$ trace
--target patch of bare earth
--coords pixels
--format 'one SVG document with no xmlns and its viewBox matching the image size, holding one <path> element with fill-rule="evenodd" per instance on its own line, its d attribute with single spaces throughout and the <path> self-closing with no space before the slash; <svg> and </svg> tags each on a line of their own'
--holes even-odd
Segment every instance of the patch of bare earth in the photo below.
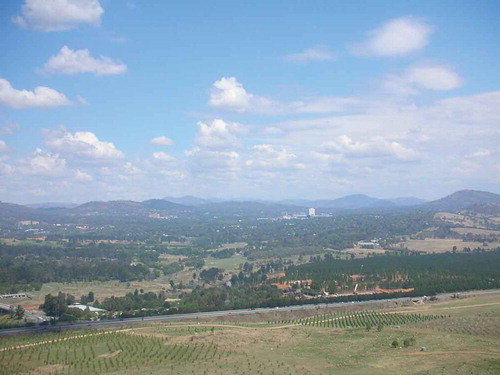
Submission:
<svg viewBox="0 0 500 375">
<path fill-rule="evenodd" d="M 97 356 L 100 358 L 114 358 L 118 356 L 122 351 L 123 350 L 119 350 L 111 353 L 107 353 Z"/>
</svg>

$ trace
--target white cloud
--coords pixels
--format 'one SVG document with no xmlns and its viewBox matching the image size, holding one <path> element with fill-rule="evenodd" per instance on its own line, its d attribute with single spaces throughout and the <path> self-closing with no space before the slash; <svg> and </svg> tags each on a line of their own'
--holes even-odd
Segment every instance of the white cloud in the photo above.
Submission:
<svg viewBox="0 0 500 375">
<path fill-rule="evenodd" d="M 416 86 L 424 89 L 439 90 L 450 90 L 459 87 L 462 83 L 462 79 L 453 71 L 445 67 L 436 65 L 430 66 L 415 66 L 408 69 L 405 76 L 406 81 L 411 84 L 415 84 Z"/>
<path fill-rule="evenodd" d="M 238 112 L 244 112 L 250 109 L 252 100 L 255 97 L 251 94 L 247 93 L 242 84 L 237 81 L 235 77 L 224 78 L 224 77 L 215 82 L 214 81 L 212 92 L 211 92 L 209 104 L 214 108 Z"/>
<path fill-rule="evenodd" d="M 209 105 L 214 108 L 230 112 L 278 115 L 303 114 L 325 113 L 343 111 L 359 104 L 359 99 L 345 97 L 315 97 L 288 103 L 284 103 L 262 96 L 257 95 L 247 92 L 241 83 L 234 77 L 229 77 L 215 82 L 210 97 Z"/>
<path fill-rule="evenodd" d="M 0 135 L 11 135 L 15 133 L 20 127 L 15 123 L 9 121 L 5 121 L 4 124 L 5 125 L 0 125 Z"/>
<path fill-rule="evenodd" d="M 285 56 L 285 59 L 292 62 L 299 63 L 317 62 L 322 61 L 327 61 L 336 59 L 337 55 L 333 52 L 325 45 L 318 45 L 311 48 L 302 51 L 298 53 L 292 54 Z"/>
<path fill-rule="evenodd" d="M 263 129 L 262 133 L 266 135 L 278 135 L 283 134 L 283 130 L 277 127 L 276 127 L 270 126 L 272 127 L 267 127 Z"/>
<path fill-rule="evenodd" d="M 66 159 L 61 158 L 59 154 L 55 153 L 46 152 L 38 148 L 37 148 L 33 154 L 28 158 L 20 161 L 20 165 L 21 171 L 27 174 L 30 174 L 46 176 L 56 176 L 60 175 L 65 171 L 66 165 Z"/>
<path fill-rule="evenodd" d="M 339 112 L 344 111 L 349 108 L 353 108 L 359 105 L 361 102 L 359 99 L 347 97 L 318 97 L 320 98 L 315 98 L 305 101 L 299 101 L 290 103 L 289 107 L 294 113 L 305 114 L 319 114 L 324 113 Z"/>
<path fill-rule="evenodd" d="M 131 176 L 134 176 L 141 175 L 145 172 L 142 169 L 135 165 L 131 162 L 125 162 L 123 165 L 123 172 L 124 176 L 123 177 L 127 178 Z"/>
<path fill-rule="evenodd" d="M 404 147 L 400 143 L 393 141 L 387 141 L 382 137 L 378 136 L 369 141 L 365 142 L 355 141 L 346 135 L 340 135 L 333 141 L 324 143 L 322 146 L 325 152 L 331 152 L 344 155 L 345 157 L 352 158 L 367 158 L 389 156 L 394 156 L 400 160 L 414 160 L 419 157 L 419 153 L 409 148 Z"/>
<path fill-rule="evenodd" d="M 226 150 L 222 151 L 206 149 L 196 147 L 185 152 L 188 160 L 190 171 L 196 176 L 208 176 L 213 179 L 225 174 L 232 174 L 241 168 L 241 159 L 239 153 L 233 150 Z"/>
<path fill-rule="evenodd" d="M 268 144 L 261 144 L 257 145 L 254 145 L 251 150 L 252 152 L 249 159 L 245 162 L 247 167 L 251 167 L 255 169 L 275 170 L 304 169 L 305 165 L 297 161 L 297 155 L 288 151 L 285 146 L 279 146 Z"/>
<path fill-rule="evenodd" d="M 75 175 L 75 179 L 79 181 L 90 182 L 88 181 L 93 181 L 93 177 L 89 174 L 85 172 L 79 171 L 81 170 L 76 170 Z"/>
<path fill-rule="evenodd" d="M 163 162 L 169 162 L 176 161 L 176 159 L 172 156 L 164 152 L 156 152 L 152 154 L 152 156 L 153 160 Z"/>
<path fill-rule="evenodd" d="M 430 36 L 433 28 L 421 20 L 410 17 L 401 17 L 389 21 L 377 28 L 369 32 L 369 38 L 365 41 L 352 47 L 355 54 L 382 56 L 403 56 L 423 49 L 429 42 Z"/>
<path fill-rule="evenodd" d="M 17 109 L 32 107 L 52 107 L 70 105 L 71 103 L 64 95 L 51 88 L 39 86 L 32 91 L 14 89 L 7 80 L 0 78 L 0 106 L 5 106 Z"/>
<path fill-rule="evenodd" d="M 491 156 L 491 151 L 487 149 L 482 149 L 484 150 L 479 150 L 471 153 L 467 155 L 469 157 L 478 158 Z"/>
<path fill-rule="evenodd" d="M 197 136 L 196 134 L 195 143 L 199 146 L 210 149 L 225 150 L 233 148 L 239 145 L 240 143 L 236 135 L 244 133 L 244 129 L 242 125 L 232 122 L 226 122 L 220 119 L 215 119 L 209 124 L 200 121 L 196 124 L 200 127 Z"/>
<path fill-rule="evenodd" d="M 409 67 L 402 75 L 392 75 L 387 77 L 382 83 L 382 88 L 389 92 L 401 95 L 411 95 L 418 94 L 420 90 L 435 90 L 440 91 L 456 89 L 461 86 L 463 81 L 459 75 L 449 68 L 439 65 L 416 65 Z"/>
<path fill-rule="evenodd" d="M 76 132 L 73 134 L 64 130 L 60 130 L 58 131 L 45 131 L 46 141 L 45 139 L 45 144 L 55 150 L 73 157 L 90 159 L 107 160 L 120 159 L 124 158 L 124 154 L 114 146 L 114 144 L 110 142 L 100 141 L 94 133 L 84 131 Z"/>
<path fill-rule="evenodd" d="M 73 50 L 64 45 L 57 55 L 51 57 L 44 65 L 40 72 L 45 73 L 50 73 L 72 75 L 80 73 L 92 73 L 98 76 L 105 75 L 116 75 L 125 73 L 127 69 L 126 65 L 119 61 L 112 60 L 111 58 L 105 56 L 101 56 L 97 58 L 92 57 L 88 49 Z"/>
<path fill-rule="evenodd" d="M 9 164 L 4 162 L 4 161 L 1 157 L 0 160 L 0 175 L 10 175 L 14 173 L 14 168 Z M 1 188 L 1 184 L 0 186 Z"/>
<path fill-rule="evenodd" d="M 165 136 L 162 136 L 158 137 L 151 139 L 151 144 L 157 146 L 169 146 L 174 144 L 174 141 L 171 139 Z"/>
<path fill-rule="evenodd" d="M 6 151 L 7 149 L 7 145 L 5 141 L 1 140 L 0 141 L 0 152 Z"/>
<path fill-rule="evenodd" d="M 98 0 L 25 0 L 25 4 L 21 7 L 21 15 L 14 17 L 12 21 L 22 27 L 49 32 L 75 29 L 80 23 L 87 23 L 96 26 L 100 25 L 102 15 L 104 11 Z"/>
<path fill-rule="evenodd" d="M 89 104 L 87 100 L 84 98 L 80 96 L 79 97 L 78 95 L 76 100 L 79 101 L 77 102 L 83 105 L 87 105 Z"/>
</svg>

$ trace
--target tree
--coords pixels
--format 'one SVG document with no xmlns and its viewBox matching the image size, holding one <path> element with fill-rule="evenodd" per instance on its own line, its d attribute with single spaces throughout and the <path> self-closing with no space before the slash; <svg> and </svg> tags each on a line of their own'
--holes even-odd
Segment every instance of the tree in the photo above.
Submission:
<svg viewBox="0 0 500 375">
<path fill-rule="evenodd" d="M 67 312 L 68 305 L 74 303 L 75 299 L 74 296 L 60 292 L 57 296 L 53 296 L 50 294 L 46 294 L 44 302 L 40 307 L 48 316 L 56 316 L 58 317 Z"/>
<path fill-rule="evenodd" d="M 380 332 L 383 330 L 384 326 L 381 324 L 380 323 L 377 327 L 377 331 Z"/>
<path fill-rule="evenodd" d="M 368 322 L 366 325 L 366 331 L 369 331 L 367 332 L 371 331 L 372 327 L 373 327 L 371 323 Z"/>
<path fill-rule="evenodd" d="M 16 319 L 20 319 L 19 320 L 23 318 L 25 314 L 25 312 L 24 308 L 20 305 L 19 304 L 15 310 L 15 315 Z"/>
<path fill-rule="evenodd" d="M 395 339 L 392 343 L 392 347 L 395 348 L 399 347 L 399 344 L 398 340 Z"/>
</svg>

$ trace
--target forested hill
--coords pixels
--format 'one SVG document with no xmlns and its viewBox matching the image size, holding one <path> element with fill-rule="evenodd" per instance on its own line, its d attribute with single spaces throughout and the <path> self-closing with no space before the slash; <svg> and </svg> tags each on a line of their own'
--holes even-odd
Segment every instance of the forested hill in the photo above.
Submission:
<svg viewBox="0 0 500 375">
<path fill-rule="evenodd" d="M 500 195 L 491 192 L 471 190 L 461 190 L 445 197 L 434 201 L 423 204 L 422 207 L 441 211 L 455 211 L 469 208 L 475 205 L 494 204 L 500 204 Z"/>
</svg>

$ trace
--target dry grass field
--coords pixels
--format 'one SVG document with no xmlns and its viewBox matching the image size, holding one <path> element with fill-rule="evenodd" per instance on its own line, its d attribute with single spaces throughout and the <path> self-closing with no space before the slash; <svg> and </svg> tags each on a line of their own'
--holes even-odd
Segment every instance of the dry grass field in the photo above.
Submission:
<svg viewBox="0 0 500 375">
<path fill-rule="evenodd" d="M 500 231 L 494 230 L 483 229 L 475 228 L 465 228 L 459 227 L 461 228 L 452 228 L 451 231 L 464 235 L 470 233 L 478 235 L 482 235 L 489 236 L 489 235 L 500 236 Z"/>
<path fill-rule="evenodd" d="M 270 375 L 337 374 L 500 374 L 500 298 L 496 295 L 434 302 L 421 305 L 413 304 L 376 311 L 399 323 L 388 323 L 379 330 L 374 327 L 369 331 L 365 328 L 340 328 L 321 323 L 327 311 L 308 311 L 308 318 L 319 323 L 310 325 L 298 324 L 304 317 L 304 311 L 293 313 L 282 311 L 267 314 L 262 321 L 256 322 L 254 317 L 227 317 L 219 321 L 211 321 L 146 324 L 112 331 L 88 330 L 77 332 L 2 338 L 0 344 L 0 374 L 178 374 L 266 374 Z M 358 317 L 375 312 L 347 312 L 353 306 L 345 306 L 340 308 L 327 310 L 333 316 Z M 412 344 L 405 347 L 405 339 Z M 396 339 L 399 345 L 391 346 Z"/>
<path fill-rule="evenodd" d="M 500 246 L 500 242 L 493 242 L 488 244 L 488 246 L 484 246 L 482 242 L 472 242 L 468 241 L 466 242 L 459 239 L 438 239 L 428 238 L 430 239 L 418 240 L 408 240 L 392 246 L 393 249 L 397 250 L 402 247 L 405 247 L 411 250 L 429 253 L 436 253 L 451 252 L 455 245 L 457 248 L 457 252 L 462 252 L 463 248 L 466 247 L 473 249 L 478 247 L 486 249 L 494 249 Z"/>
</svg>

